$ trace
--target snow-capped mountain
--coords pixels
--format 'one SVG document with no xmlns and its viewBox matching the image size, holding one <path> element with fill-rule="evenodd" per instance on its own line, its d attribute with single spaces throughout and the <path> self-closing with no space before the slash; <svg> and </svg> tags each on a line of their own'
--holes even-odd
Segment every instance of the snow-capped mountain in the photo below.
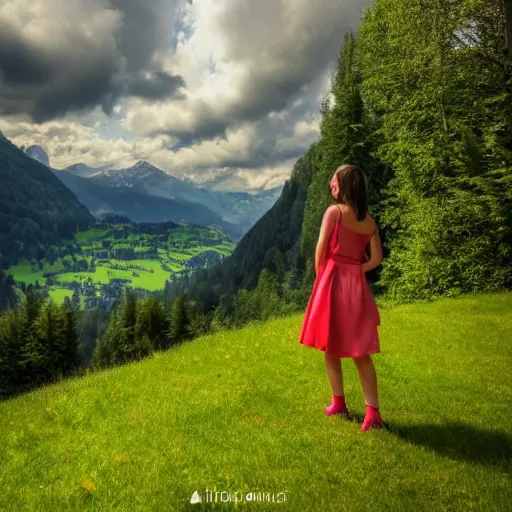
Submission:
<svg viewBox="0 0 512 512">
<path fill-rule="evenodd" d="M 199 204 L 206 207 L 228 222 L 242 225 L 248 229 L 272 206 L 279 197 L 282 187 L 278 187 L 269 191 L 263 191 L 254 193 L 221 191 L 199 187 L 190 180 L 184 181 L 168 174 L 146 161 L 142 160 L 130 168 L 115 170 L 105 170 L 90 176 L 92 181 L 107 187 L 138 190 L 157 197 L 179 200 L 189 203 Z"/>
<path fill-rule="evenodd" d="M 123 188 L 133 188 L 141 190 L 150 195 L 172 199 L 177 199 L 188 202 L 202 204 L 213 211 L 220 215 L 224 213 L 221 205 L 206 191 L 190 183 L 185 182 L 175 177 L 168 174 L 146 161 L 142 160 L 129 168 L 117 170 L 113 169 L 109 170 L 103 170 L 90 178 L 95 182 L 108 187 Z"/>
</svg>

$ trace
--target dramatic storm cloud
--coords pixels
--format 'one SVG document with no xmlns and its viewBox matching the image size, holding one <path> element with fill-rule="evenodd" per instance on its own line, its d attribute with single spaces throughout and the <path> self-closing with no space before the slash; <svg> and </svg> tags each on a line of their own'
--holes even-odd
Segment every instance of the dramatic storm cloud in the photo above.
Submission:
<svg viewBox="0 0 512 512">
<path fill-rule="evenodd" d="M 330 77 L 346 28 L 357 28 L 366 0 L 231 0 L 42 0 L 0 0 L 0 129 L 17 144 L 40 144 L 49 152 L 52 165 L 61 168 L 81 161 L 91 166 L 124 167 L 144 158 L 179 178 L 185 176 L 200 182 L 220 172 L 232 177 L 233 186 L 276 186 L 289 176 L 294 162 L 318 136 L 319 107 L 322 96 L 328 91 Z"/>
<path fill-rule="evenodd" d="M 137 96 L 150 100 L 174 97 L 185 84 L 180 75 L 163 71 L 159 62 L 153 58 L 158 51 L 168 51 L 172 44 L 172 29 L 175 24 L 176 2 L 153 0 L 117 0 L 110 2 L 98 0 L 5 0 L 0 5 L 0 115 L 28 113 L 35 122 L 42 122 L 62 116 L 69 111 L 94 107 L 99 103 L 108 114 L 121 96 Z"/>
</svg>

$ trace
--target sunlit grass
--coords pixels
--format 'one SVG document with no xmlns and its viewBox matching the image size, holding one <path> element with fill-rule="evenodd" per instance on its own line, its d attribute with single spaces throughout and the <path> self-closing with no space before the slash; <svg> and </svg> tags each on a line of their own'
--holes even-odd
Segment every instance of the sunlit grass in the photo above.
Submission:
<svg viewBox="0 0 512 512">
<path fill-rule="evenodd" d="M 51 266 L 46 259 L 42 260 L 42 265 L 41 269 L 37 263 L 34 267 L 29 260 L 24 259 L 19 263 L 10 267 L 7 272 L 11 274 L 16 282 L 25 282 L 26 285 L 33 284 L 38 280 L 40 284 L 44 284 L 46 280 L 43 276 L 43 273 L 65 271 L 65 267 L 63 263 L 63 258 L 58 258 Z"/>
<path fill-rule="evenodd" d="M 366 405 L 353 361 L 343 358 L 345 396 L 355 422 L 323 415 L 331 396 L 322 352 L 298 344 L 302 314 L 203 337 L 140 362 L 65 381 L 0 404 L 0 510 L 7 512 L 88 510 L 157 511 L 211 510 L 202 504 L 189 504 L 195 490 L 286 493 L 286 503 L 238 504 L 251 510 L 332 511 L 507 511 L 512 500 L 511 479 L 512 391 L 510 385 L 512 314 L 512 293 L 467 296 L 430 303 L 381 308 L 381 353 L 373 356 L 378 378 L 381 413 L 391 430 L 359 432 Z M 218 502 L 214 510 L 233 510 L 233 504 L 228 508 Z"/>
<path fill-rule="evenodd" d="M 57 287 L 52 287 L 52 288 L 48 290 L 49 295 L 52 300 L 57 304 L 62 304 L 64 301 L 65 297 L 69 297 L 71 299 L 73 295 L 73 291 L 68 289 Z"/>
<path fill-rule="evenodd" d="M 110 230 L 102 228 L 91 228 L 91 229 L 78 232 L 75 233 L 75 241 L 81 245 L 85 245 L 89 244 L 92 240 L 100 238 L 104 238 Z"/>
<path fill-rule="evenodd" d="M 63 282 L 73 282 L 75 281 L 80 282 L 89 278 L 91 278 L 93 282 L 105 283 L 109 283 L 111 279 L 127 279 L 131 280 L 133 276 L 132 271 L 128 270 L 121 270 L 97 265 L 95 268 L 95 272 L 84 271 L 80 272 L 71 272 L 60 274 L 54 277 L 56 282 L 62 281 Z"/>
</svg>

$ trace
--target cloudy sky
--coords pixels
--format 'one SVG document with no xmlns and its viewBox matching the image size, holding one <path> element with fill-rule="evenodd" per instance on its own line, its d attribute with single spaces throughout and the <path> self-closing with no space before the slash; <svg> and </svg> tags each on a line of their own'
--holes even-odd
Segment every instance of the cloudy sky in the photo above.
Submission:
<svg viewBox="0 0 512 512">
<path fill-rule="evenodd" d="M 298 157 L 318 138 L 319 102 L 329 88 L 330 75 L 346 28 L 357 28 L 366 0 L 167 0 L 0 0 L 0 130 L 17 145 L 39 144 L 49 153 L 51 166 L 58 169 L 80 162 L 96 168 L 125 168 L 144 158 L 174 176 L 187 177 L 199 183 L 229 170 L 238 177 L 232 188 L 269 188 L 283 184 Z"/>
</svg>

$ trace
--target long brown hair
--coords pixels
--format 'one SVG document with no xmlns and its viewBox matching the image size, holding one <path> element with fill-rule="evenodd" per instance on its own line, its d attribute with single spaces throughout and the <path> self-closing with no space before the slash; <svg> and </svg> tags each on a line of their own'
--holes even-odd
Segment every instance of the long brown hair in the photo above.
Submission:
<svg viewBox="0 0 512 512">
<path fill-rule="evenodd" d="M 367 188 L 367 182 L 365 174 L 360 167 L 353 165 L 341 165 L 335 172 L 338 182 L 340 192 L 336 201 L 350 205 L 355 213 L 357 221 L 362 221 L 366 216 L 368 211 Z"/>
</svg>

